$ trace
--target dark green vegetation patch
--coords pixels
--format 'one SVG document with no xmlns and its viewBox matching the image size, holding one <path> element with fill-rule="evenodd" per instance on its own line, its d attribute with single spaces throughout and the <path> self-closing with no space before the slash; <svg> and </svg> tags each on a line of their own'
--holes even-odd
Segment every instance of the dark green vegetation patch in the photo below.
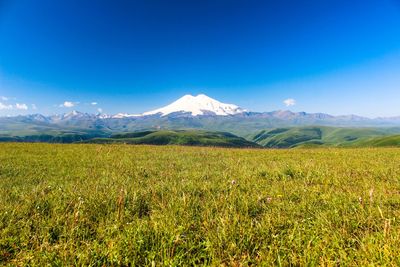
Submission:
<svg viewBox="0 0 400 267">
<path fill-rule="evenodd" d="M 166 131 L 150 131 L 129 133 L 117 134 L 113 135 L 109 138 L 97 138 L 86 141 L 86 143 L 108 144 L 112 143 L 137 144 L 164 145 L 178 145 L 201 146 L 233 147 L 261 147 L 260 145 L 229 133 L 223 132 L 213 132 L 193 130 L 170 131 L 164 130 Z"/>
</svg>

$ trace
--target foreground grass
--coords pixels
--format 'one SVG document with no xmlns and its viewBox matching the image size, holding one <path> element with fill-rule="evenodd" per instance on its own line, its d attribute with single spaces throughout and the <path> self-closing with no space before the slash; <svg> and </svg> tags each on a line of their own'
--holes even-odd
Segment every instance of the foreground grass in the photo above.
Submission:
<svg viewBox="0 0 400 267">
<path fill-rule="evenodd" d="M 304 150 L 250 150 L 183 147 L 132 146 L 124 145 L 60 145 L 38 144 L 0 144 L 0 263 L 4 265 L 111 265 L 281 265 L 400 265 L 400 163 L 400 149 L 326 149 Z"/>
</svg>

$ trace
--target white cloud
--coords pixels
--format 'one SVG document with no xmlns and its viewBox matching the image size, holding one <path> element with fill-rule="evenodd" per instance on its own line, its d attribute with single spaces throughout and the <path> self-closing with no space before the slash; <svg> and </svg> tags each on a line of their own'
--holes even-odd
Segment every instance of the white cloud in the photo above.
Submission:
<svg viewBox="0 0 400 267">
<path fill-rule="evenodd" d="M 11 105 L 4 104 L 0 102 L 0 110 L 8 110 L 13 109 L 13 106 Z"/>
<path fill-rule="evenodd" d="M 37 106 L 35 104 L 31 104 L 31 106 L 33 110 L 37 110 Z"/>
<path fill-rule="evenodd" d="M 283 101 L 283 102 L 287 107 L 296 105 L 296 101 L 297 100 L 290 98 Z"/>
<path fill-rule="evenodd" d="M 4 101 L 8 101 L 10 99 L 8 97 L 2 96 L 1 95 L 0 99 Z"/>
<path fill-rule="evenodd" d="M 102 108 L 98 108 L 97 110 L 100 114 L 101 112 L 102 114 L 103 110 Z"/>
<path fill-rule="evenodd" d="M 96 102 L 91 102 L 91 105 L 95 106 L 95 105 L 99 104 Z"/>
<path fill-rule="evenodd" d="M 69 108 L 73 107 L 78 103 L 75 103 L 70 101 L 66 101 L 62 104 L 58 106 L 60 107 L 64 107 Z"/>
<path fill-rule="evenodd" d="M 15 107 L 16 109 L 21 110 L 28 110 L 28 106 L 27 105 L 22 103 L 23 104 L 17 103 L 16 102 Z"/>
</svg>

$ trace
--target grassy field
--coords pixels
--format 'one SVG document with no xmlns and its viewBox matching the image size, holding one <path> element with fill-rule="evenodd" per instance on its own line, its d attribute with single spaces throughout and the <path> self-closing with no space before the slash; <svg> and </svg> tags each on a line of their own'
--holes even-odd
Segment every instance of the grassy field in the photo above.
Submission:
<svg viewBox="0 0 400 267">
<path fill-rule="evenodd" d="M 400 265 L 400 150 L 388 148 L 370 149 L 306 149 L 286 150 L 232 149 L 166 146 L 20 144 L 5 143 L 0 145 L 0 265 L 34 266 L 57 265 L 90 265 L 94 266 L 141 265 L 157 266 L 164 265 L 289 265 L 354 265 Z"/>
</svg>

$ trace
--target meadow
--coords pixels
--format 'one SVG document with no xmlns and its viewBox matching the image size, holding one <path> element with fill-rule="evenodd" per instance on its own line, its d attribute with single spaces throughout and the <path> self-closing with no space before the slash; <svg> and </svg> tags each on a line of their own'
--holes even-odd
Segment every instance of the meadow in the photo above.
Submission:
<svg viewBox="0 0 400 267">
<path fill-rule="evenodd" d="M 400 150 L 393 148 L 331 148 L 279 150 L 210 148 L 203 147 L 78 144 L 46 144 L 2 143 L 0 147 L 0 265 L 21 266 L 36 266 L 55 265 L 116 266 L 211 265 L 240 266 L 254 265 L 275 266 L 400 265 Z"/>
</svg>

